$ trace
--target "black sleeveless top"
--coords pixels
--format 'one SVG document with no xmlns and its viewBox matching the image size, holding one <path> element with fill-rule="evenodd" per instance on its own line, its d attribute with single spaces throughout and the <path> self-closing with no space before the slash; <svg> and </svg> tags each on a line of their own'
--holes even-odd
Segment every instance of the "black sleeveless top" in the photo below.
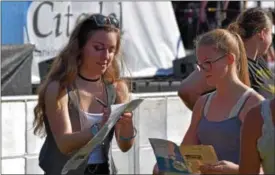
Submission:
<svg viewBox="0 0 275 175">
<path fill-rule="evenodd" d="M 249 74 L 251 85 L 252 88 L 260 94 L 266 98 L 269 99 L 273 98 L 275 94 L 275 77 L 273 73 L 268 67 L 266 61 L 262 58 L 258 58 L 255 60 L 248 58 L 248 64 Z"/>
</svg>

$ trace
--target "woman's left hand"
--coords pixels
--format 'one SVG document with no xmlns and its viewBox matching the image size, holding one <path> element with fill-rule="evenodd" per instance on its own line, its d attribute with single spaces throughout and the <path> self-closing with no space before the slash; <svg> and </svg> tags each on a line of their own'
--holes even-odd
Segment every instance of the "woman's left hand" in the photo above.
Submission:
<svg viewBox="0 0 275 175">
<path fill-rule="evenodd" d="M 238 165 L 228 161 L 222 160 L 224 161 L 218 161 L 218 162 L 214 164 L 210 164 L 202 165 L 200 168 L 201 173 L 204 174 L 238 174 L 239 168 L 239 166 Z"/>
</svg>

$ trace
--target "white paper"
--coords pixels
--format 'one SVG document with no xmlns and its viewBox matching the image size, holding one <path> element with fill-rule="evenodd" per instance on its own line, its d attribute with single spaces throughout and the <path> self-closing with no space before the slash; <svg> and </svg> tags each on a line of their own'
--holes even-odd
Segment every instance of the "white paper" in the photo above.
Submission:
<svg viewBox="0 0 275 175">
<path fill-rule="evenodd" d="M 111 112 L 110 116 L 108 120 L 95 136 L 84 146 L 71 157 L 64 166 L 62 170 L 62 174 L 67 174 L 68 171 L 76 169 L 87 159 L 89 155 L 93 150 L 95 148 L 104 141 L 104 140 L 109 133 L 110 131 L 119 119 L 121 115 L 125 112 L 131 112 L 137 108 L 143 100 L 144 99 L 136 99 L 127 103 L 112 105 L 111 106 Z"/>
</svg>

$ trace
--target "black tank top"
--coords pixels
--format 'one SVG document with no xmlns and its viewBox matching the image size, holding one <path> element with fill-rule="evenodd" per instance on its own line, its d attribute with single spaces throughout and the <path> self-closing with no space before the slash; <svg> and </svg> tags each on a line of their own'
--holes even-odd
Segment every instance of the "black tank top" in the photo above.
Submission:
<svg viewBox="0 0 275 175">
<path fill-rule="evenodd" d="M 248 58 L 249 78 L 250 76 L 251 87 L 260 94 L 266 98 L 270 99 L 274 97 L 275 93 L 275 77 L 271 70 L 268 67 L 266 62 L 263 58 L 259 58 L 255 60 Z"/>
</svg>

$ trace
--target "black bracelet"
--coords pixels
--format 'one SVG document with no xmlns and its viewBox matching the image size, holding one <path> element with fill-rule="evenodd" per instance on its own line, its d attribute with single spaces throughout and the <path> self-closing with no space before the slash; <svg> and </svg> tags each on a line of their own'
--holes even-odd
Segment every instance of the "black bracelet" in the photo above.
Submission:
<svg viewBox="0 0 275 175">
<path fill-rule="evenodd" d="M 134 126 L 133 130 L 134 128 L 134 135 L 130 137 L 126 138 L 122 136 L 120 136 L 120 140 L 127 141 L 128 141 L 136 137 L 137 133 L 137 130 Z"/>
</svg>

